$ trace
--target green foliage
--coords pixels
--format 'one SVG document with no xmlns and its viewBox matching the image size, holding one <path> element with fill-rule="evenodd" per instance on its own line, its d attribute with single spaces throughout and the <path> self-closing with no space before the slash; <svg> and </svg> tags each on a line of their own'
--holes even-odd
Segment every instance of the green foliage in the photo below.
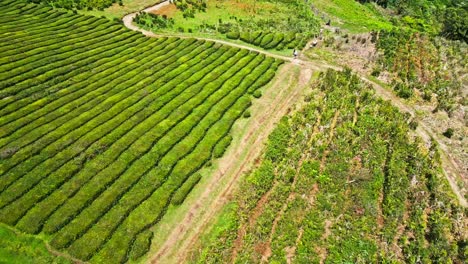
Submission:
<svg viewBox="0 0 468 264">
<path fill-rule="evenodd" d="M 167 17 L 145 12 L 139 12 L 133 21 L 139 26 L 144 29 L 155 31 L 159 30 L 160 29 L 172 28 L 174 25 L 174 20 L 171 18 L 168 19 Z"/>
<path fill-rule="evenodd" d="M 231 31 L 227 33 L 226 36 L 227 38 L 232 39 L 239 39 L 240 35 L 239 31 Z"/>
<path fill-rule="evenodd" d="M 152 231 L 148 230 L 145 230 L 145 231 L 139 234 L 133 243 L 133 245 L 130 252 L 130 257 L 128 257 L 132 260 L 137 260 L 148 252 L 150 248 L 152 240 L 154 235 Z"/>
<path fill-rule="evenodd" d="M 222 140 L 221 139 L 215 147 L 213 151 L 213 156 L 214 158 L 218 158 L 222 157 L 226 150 L 229 146 L 233 139 L 231 135 L 226 135 Z M 245 117 L 245 113 L 248 111 L 246 111 L 243 116 Z"/>
<path fill-rule="evenodd" d="M 461 101 L 463 97 L 461 89 L 461 77 L 463 74 L 464 62 L 468 48 L 466 43 L 458 41 L 450 41 L 424 33 L 418 32 L 408 29 L 396 29 L 391 31 L 381 31 L 376 44 L 378 49 L 383 52 L 380 62 L 384 70 L 393 73 L 393 87 L 398 96 L 405 98 L 411 98 L 414 94 L 413 90 L 419 90 L 425 100 L 430 100 L 433 94 L 437 95 L 437 106 L 436 110 L 442 110 L 446 111 L 450 114 Z"/>
<path fill-rule="evenodd" d="M 326 13 L 322 15 L 322 23 L 327 23 L 330 19 L 332 27 L 338 26 L 343 29 L 353 33 L 368 32 L 372 30 L 378 31 L 383 29 L 388 30 L 392 28 L 393 26 L 385 12 L 381 12 L 381 8 L 376 8 L 374 4 L 370 4 L 371 1 L 345 0 L 334 0 L 330 1 L 324 0 L 317 0 L 315 1 L 310 1 L 313 7 L 317 12 Z"/>
<path fill-rule="evenodd" d="M 260 90 L 256 90 L 253 94 L 253 97 L 258 99 L 259 98 L 262 96 L 262 92 Z"/>
<path fill-rule="evenodd" d="M 201 178 L 201 174 L 197 173 L 191 176 L 190 176 L 188 180 L 184 182 L 182 186 L 177 190 L 173 197 L 171 201 L 172 204 L 177 206 L 178 205 L 182 204 L 185 199 L 190 192 L 200 180 Z"/>
<path fill-rule="evenodd" d="M 10 229 L 0 224 L 0 263 L 23 264 L 48 264 L 52 263 L 57 264 L 73 263 L 63 257 L 58 257 L 51 254 L 46 247 L 44 241 L 27 235 L 16 233 Z"/>
<path fill-rule="evenodd" d="M 411 97 L 412 97 L 413 93 L 413 89 L 409 87 L 404 83 L 400 82 L 399 82 L 395 84 L 394 88 L 393 88 L 396 93 L 399 97 L 407 99 Z"/>
<path fill-rule="evenodd" d="M 177 8 L 184 12 L 184 18 L 194 18 L 195 13 L 196 11 L 201 12 L 206 12 L 207 5 L 207 1 L 205 0 L 175 0 L 174 2 Z"/>
<path fill-rule="evenodd" d="M 453 136 L 454 132 L 455 131 L 451 128 L 448 128 L 443 134 L 445 137 L 450 138 Z"/>
<path fill-rule="evenodd" d="M 451 7 L 446 10 L 444 16 L 443 28 L 441 34 L 447 38 L 454 40 L 461 40 L 468 44 L 468 19 L 467 21 L 468 14 L 468 10 L 465 8 L 455 8 Z"/>
<path fill-rule="evenodd" d="M 280 160 L 286 153 L 287 143 L 290 137 L 291 137 L 291 133 L 290 129 L 288 125 L 288 118 L 282 118 L 276 129 L 270 134 L 269 139 L 269 143 L 266 150 L 265 157 L 273 161 Z"/>
</svg>

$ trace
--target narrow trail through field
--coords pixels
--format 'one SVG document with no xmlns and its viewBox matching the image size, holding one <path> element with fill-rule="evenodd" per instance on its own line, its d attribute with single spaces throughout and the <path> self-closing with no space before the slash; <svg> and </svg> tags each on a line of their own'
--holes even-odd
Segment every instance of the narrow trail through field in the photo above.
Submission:
<svg viewBox="0 0 468 264">
<path fill-rule="evenodd" d="M 292 88 L 287 92 L 282 83 L 282 78 L 277 78 L 275 83 L 267 90 L 271 92 L 279 91 L 279 94 L 275 96 L 269 107 L 264 107 L 265 111 L 261 111 L 256 120 L 252 122 L 240 144 L 235 146 L 235 150 L 229 153 L 222 158 L 219 171 L 211 178 L 209 185 L 204 192 L 191 207 L 185 217 L 169 236 L 169 238 L 163 245 L 155 256 L 151 260 L 152 263 L 181 263 L 187 258 L 190 251 L 197 242 L 202 232 L 227 201 L 236 186 L 241 175 L 247 171 L 251 166 L 256 157 L 260 155 L 267 138 L 281 117 L 287 113 L 289 108 L 293 106 L 302 91 L 308 84 L 312 74 L 312 70 L 307 68 L 303 68 L 298 78 L 297 83 L 292 84 L 293 80 L 290 79 L 287 86 Z M 290 71 L 296 67 L 292 64 L 286 64 L 277 75 L 281 76 L 288 75 Z M 217 186 L 222 177 L 227 177 L 228 183 L 224 186 Z M 212 191 L 217 188 L 221 189 L 218 196 L 212 197 Z M 208 208 L 201 210 L 205 204 L 209 204 Z M 168 258 L 172 260 L 168 262 Z"/>
<path fill-rule="evenodd" d="M 210 41 L 230 46 L 245 49 L 263 54 L 289 62 L 278 72 L 279 76 L 286 78 L 294 65 L 298 65 L 302 68 L 296 88 L 287 91 L 286 95 L 277 95 L 271 106 L 265 110 L 256 120 L 242 139 L 231 156 L 223 157 L 219 170 L 211 179 L 209 185 L 200 197 L 193 203 L 185 216 L 173 230 L 159 250 L 151 259 L 150 263 L 180 263 L 187 259 L 189 252 L 198 241 L 203 231 L 214 217 L 222 208 L 228 200 L 241 175 L 250 168 L 253 162 L 260 154 L 268 136 L 273 129 L 277 121 L 286 113 L 288 109 L 296 103 L 301 90 L 308 84 L 313 71 L 323 71 L 331 68 L 339 71 L 341 67 L 328 64 L 323 62 L 309 61 L 283 56 L 249 46 L 211 38 L 182 36 L 175 34 L 157 34 L 140 28 L 132 23 L 138 13 L 132 13 L 123 17 L 123 23 L 129 29 L 140 32 L 149 37 L 168 37 L 193 38 L 206 41 Z M 456 183 L 456 179 L 467 179 L 465 173 L 457 164 L 450 155 L 449 149 L 427 125 L 420 121 L 416 133 L 427 142 L 432 138 L 437 142 L 441 151 L 441 159 L 444 173 L 452 189 L 462 206 L 467 207 L 467 202 Z M 379 97 L 390 102 L 401 111 L 409 113 L 414 117 L 416 110 L 412 107 L 407 105 L 399 98 L 379 84 L 361 75 L 362 80 L 372 85 Z M 168 0 L 143 10 L 142 12 L 151 12 L 170 4 Z M 282 78 L 278 78 L 276 82 L 268 89 L 272 90 L 277 89 L 284 93 L 284 87 L 279 87 Z M 228 185 L 219 186 L 218 181 L 223 177 L 229 177 Z M 218 195 L 212 198 L 214 190 L 222 188 Z M 202 205 L 210 203 L 208 209 Z"/>
</svg>

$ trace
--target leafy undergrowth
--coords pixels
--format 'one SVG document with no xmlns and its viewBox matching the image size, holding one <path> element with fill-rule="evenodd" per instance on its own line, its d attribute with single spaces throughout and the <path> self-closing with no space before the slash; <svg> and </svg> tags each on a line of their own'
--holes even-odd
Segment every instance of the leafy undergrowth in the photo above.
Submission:
<svg viewBox="0 0 468 264">
<path fill-rule="evenodd" d="M 231 142 L 230 131 L 233 124 L 251 105 L 255 92 L 269 82 L 282 62 L 258 53 L 195 39 L 161 38 L 148 38 L 105 19 L 57 11 L 47 6 L 28 4 L 22 1 L 5 1 L 0 3 L 0 99 L 0 221 L 27 233 L 44 235 L 52 247 L 79 259 L 96 263 L 119 263 L 138 258 L 148 250 L 154 235 L 149 229 L 161 219 L 170 204 L 180 204 L 198 181 L 200 176 L 194 173 L 214 159 L 220 157 Z"/>
<path fill-rule="evenodd" d="M 318 0 L 316 1 L 310 1 L 314 9 L 318 12 L 324 13 L 324 18 L 331 21 L 331 26 L 337 26 L 352 33 L 367 32 L 372 30 L 391 29 L 393 26 L 387 17 L 377 8 L 375 4 L 362 4 L 355 0 Z"/>
<path fill-rule="evenodd" d="M 0 263 L 17 264 L 47 264 L 52 263 L 59 264 L 72 263 L 72 262 L 62 257 L 57 257 L 51 254 L 47 249 L 43 241 L 34 237 L 16 233 L 10 229 L 0 224 Z"/>
<path fill-rule="evenodd" d="M 434 96 L 438 103 L 435 111 L 442 110 L 451 113 L 458 105 L 463 104 L 464 96 L 462 92 L 463 86 L 462 77 L 467 75 L 468 69 L 466 64 L 468 47 L 466 43 L 458 41 L 451 41 L 440 38 L 435 38 L 424 33 L 400 29 L 398 30 L 380 32 L 377 43 L 377 47 L 383 54 L 380 59 L 380 64 L 382 68 L 392 74 L 391 82 L 397 95 L 404 98 L 409 98 L 413 96 L 415 91 L 419 91 L 423 99 L 430 102 Z"/>
<path fill-rule="evenodd" d="M 312 100 L 299 112 L 283 119 L 271 135 L 260 165 L 245 177 L 235 198 L 225 209 L 209 232 L 202 239 L 202 246 L 193 250 L 192 261 L 200 263 L 257 263 L 264 261 L 275 263 L 290 261 L 294 263 L 383 263 L 463 263 L 467 256 L 466 211 L 457 204 L 440 169 L 439 155 L 434 144 L 427 148 L 418 138 L 411 136 L 407 118 L 389 103 L 375 98 L 372 88 L 363 84 L 358 77 L 349 71 L 339 72 L 330 70 L 322 76 Z"/>
</svg>

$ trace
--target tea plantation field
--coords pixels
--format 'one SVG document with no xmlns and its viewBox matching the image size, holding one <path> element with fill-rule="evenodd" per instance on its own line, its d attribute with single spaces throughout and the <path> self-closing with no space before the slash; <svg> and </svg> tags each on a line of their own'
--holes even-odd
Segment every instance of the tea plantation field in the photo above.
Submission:
<svg viewBox="0 0 468 264">
<path fill-rule="evenodd" d="M 257 53 L 194 39 L 162 38 L 150 39 L 126 29 L 118 23 L 99 18 L 57 11 L 45 6 L 28 4 L 21 1 L 0 1 L 0 221 L 25 233 L 38 234 L 46 239 L 53 248 L 81 260 L 93 262 L 119 263 L 138 258 L 148 250 L 151 240 L 158 237 L 148 229 L 162 218 L 173 197 L 180 201 L 197 181 L 189 179 L 199 176 L 195 173 L 215 156 L 220 156 L 230 143 L 229 133 L 233 124 L 251 104 L 252 94 L 271 79 L 282 62 Z"/>
</svg>

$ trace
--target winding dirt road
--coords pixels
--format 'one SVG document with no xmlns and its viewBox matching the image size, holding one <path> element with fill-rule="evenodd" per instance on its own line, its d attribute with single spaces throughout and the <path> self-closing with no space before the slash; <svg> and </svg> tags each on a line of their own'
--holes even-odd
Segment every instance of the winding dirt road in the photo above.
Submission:
<svg viewBox="0 0 468 264">
<path fill-rule="evenodd" d="M 153 263 L 180 263 L 186 260 L 190 251 L 214 216 L 223 208 L 236 186 L 242 174 L 253 166 L 254 161 L 261 153 L 263 146 L 276 123 L 298 100 L 310 81 L 313 71 L 322 71 L 331 68 L 338 70 L 342 68 L 324 63 L 315 62 L 278 55 L 266 51 L 243 45 L 216 39 L 196 37 L 196 39 L 215 42 L 230 46 L 250 50 L 290 62 L 283 66 L 278 74 L 281 78 L 277 78 L 275 83 L 266 92 L 279 91 L 278 95 L 271 97 L 270 107 L 266 106 L 265 111 L 251 117 L 254 120 L 247 129 L 247 131 L 234 150 L 226 154 L 220 162 L 219 169 L 210 179 L 208 186 L 190 207 L 182 220 L 172 230 L 167 239 L 149 261 Z M 415 134 L 421 137 L 427 142 L 432 138 L 436 140 L 440 147 L 442 165 L 444 169 L 444 173 L 449 182 L 452 189 L 462 206 L 467 207 L 467 202 L 456 183 L 457 178 L 465 179 L 467 177 L 450 155 L 449 149 L 426 124 L 420 122 Z M 387 89 L 361 75 L 361 79 L 373 86 L 377 95 L 386 100 L 391 101 L 393 105 L 402 111 L 415 116 L 415 109 L 409 106 Z M 132 22 L 138 13 L 130 13 L 123 18 L 124 25 L 131 30 L 138 31 L 149 37 L 166 37 L 170 36 L 184 38 L 194 38 L 185 36 L 165 34 L 157 34 L 139 28 Z M 300 72 L 295 86 L 290 90 L 283 86 L 282 78 L 291 78 L 287 82 L 287 87 L 291 85 L 293 67 L 300 67 Z M 143 12 L 151 12 L 169 4 L 169 0 L 143 10 Z M 223 178 L 228 179 L 227 183 L 220 183 Z"/>
</svg>

